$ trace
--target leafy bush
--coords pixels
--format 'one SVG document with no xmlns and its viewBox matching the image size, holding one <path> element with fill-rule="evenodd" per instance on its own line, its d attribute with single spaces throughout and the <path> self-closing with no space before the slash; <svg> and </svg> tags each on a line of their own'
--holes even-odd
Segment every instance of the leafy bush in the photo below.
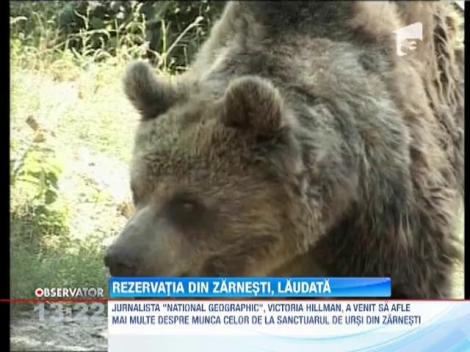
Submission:
<svg viewBox="0 0 470 352">
<path fill-rule="evenodd" d="M 12 231 L 12 244 L 25 241 L 33 249 L 38 249 L 41 242 L 51 235 L 67 235 L 67 208 L 60 200 L 58 183 L 62 168 L 61 164 L 56 156 L 54 148 L 50 145 L 44 135 L 44 131 L 33 126 L 35 130 L 31 143 L 23 140 L 21 144 L 16 141 L 13 145 L 13 154 L 17 156 L 11 160 L 12 166 L 11 185 L 14 197 L 12 205 L 12 222 L 20 226 L 25 225 L 22 231 Z M 34 125 L 36 121 L 29 119 L 30 123 Z M 21 152 L 16 149 L 21 145 Z M 29 226 L 29 231 L 23 231 Z"/>
</svg>

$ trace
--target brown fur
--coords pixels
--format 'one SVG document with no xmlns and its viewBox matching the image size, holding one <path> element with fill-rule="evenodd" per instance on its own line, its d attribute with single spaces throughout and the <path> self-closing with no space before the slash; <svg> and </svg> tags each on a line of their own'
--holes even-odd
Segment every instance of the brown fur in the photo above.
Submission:
<svg viewBox="0 0 470 352">
<path fill-rule="evenodd" d="M 463 194 L 463 86 L 456 40 L 458 29 L 451 6 L 441 3 L 249 2 L 229 3 L 189 71 L 179 78 L 177 86 L 169 86 L 153 76 L 143 62 L 132 65 L 125 79 L 126 92 L 143 117 L 136 138 L 132 171 L 132 184 L 137 212 L 108 252 L 106 261 L 113 275 L 288 275 L 391 276 L 395 297 L 422 298 L 449 297 L 449 273 L 460 254 L 455 229 Z M 394 30 L 420 20 L 425 28 L 424 39 L 418 49 L 402 57 L 396 56 Z"/>
</svg>

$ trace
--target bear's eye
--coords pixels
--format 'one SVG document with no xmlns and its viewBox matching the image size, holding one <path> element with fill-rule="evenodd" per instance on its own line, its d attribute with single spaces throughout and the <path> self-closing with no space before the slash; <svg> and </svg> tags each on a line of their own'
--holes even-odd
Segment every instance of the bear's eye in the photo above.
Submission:
<svg viewBox="0 0 470 352">
<path fill-rule="evenodd" d="M 174 199 L 170 201 L 168 205 L 168 209 L 173 212 L 177 213 L 180 215 L 186 214 L 190 214 L 197 211 L 202 211 L 203 206 L 197 200 L 193 199 Z"/>
<path fill-rule="evenodd" d="M 164 211 L 166 216 L 174 225 L 179 227 L 183 230 L 196 229 L 194 228 L 200 227 L 207 223 L 209 212 L 205 206 L 205 205 L 193 196 L 188 194 L 178 194 L 171 199 L 164 207 Z"/>
<path fill-rule="evenodd" d="M 203 205 L 198 201 L 194 198 L 187 196 L 182 195 L 178 195 L 171 200 L 168 205 L 171 210 L 183 213 L 188 213 L 196 211 L 202 211 L 203 209 Z"/>
<path fill-rule="evenodd" d="M 195 201 L 189 200 L 185 200 L 181 202 L 180 205 L 182 209 L 182 210 L 187 211 L 192 211 L 196 209 L 198 205 Z"/>
</svg>

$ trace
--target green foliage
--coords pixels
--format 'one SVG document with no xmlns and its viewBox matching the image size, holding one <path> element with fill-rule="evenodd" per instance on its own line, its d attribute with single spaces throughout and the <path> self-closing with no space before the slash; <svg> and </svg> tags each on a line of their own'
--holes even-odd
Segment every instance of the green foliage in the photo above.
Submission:
<svg viewBox="0 0 470 352">
<path fill-rule="evenodd" d="M 64 165 L 63 158 L 58 155 L 57 142 L 54 135 L 50 135 L 31 117 L 28 121 L 33 133 L 16 136 L 12 144 L 11 176 L 12 197 L 11 220 L 11 275 L 12 297 L 32 298 L 36 287 L 106 287 L 106 274 L 102 259 L 104 247 L 100 236 L 89 236 L 83 240 L 71 238 L 71 215 L 68 202 L 60 192 L 59 184 L 63 174 Z M 91 195 L 95 203 L 106 199 L 106 195 L 94 190 Z"/>
<path fill-rule="evenodd" d="M 37 249 L 42 239 L 51 234 L 62 234 L 67 232 L 67 212 L 59 198 L 59 180 L 62 170 L 61 164 L 56 156 L 54 148 L 47 142 L 41 130 L 37 130 L 32 137 L 32 141 L 28 143 L 24 139 L 21 144 L 22 148 L 21 153 L 15 150 L 18 146 L 18 140 L 13 146 L 14 156 L 11 161 L 12 165 L 11 186 L 15 197 L 13 203 L 12 220 L 21 224 L 28 224 L 35 227 L 33 236 L 29 235 L 25 238 L 20 236 L 32 231 L 21 231 L 12 233 L 12 243 L 26 241 Z"/>
<path fill-rule="evenodd" d="M 173 73 L 183 71 L 190 62 L 200 45 L 206 37 L 216 17 L 220 15 L 224 3 L 219 1 L 215 2 L 205 0 L 200 2 L 182 1 L 70 1 L 66 2 L 54 1 L 45 3 L 37 2 L 15 2 L 11 4 L 13 36 L 44 53 L 53 51 L 62 52 L 66 49 L 70 50 L 78 57 L 92 57 L 93 61 L 103 60 L 110 57 L 120 57 L 124 52 L 127 59 L 136 58 L 148 59 L 161 69 Z"/>
<path fill-rule="evenodd" d="M 102 248 L 95 242 L 90 242 L 81 246 L 78 251 L 74 252 L 67 251 L 67 247 L 71 247 L 70 243 L 65 243 L 58 248 L 39 254 L 31 253 L 30 247 L 20 246 L 12 247 L 11 254 L 11 265 L 12 269 L 11 276 L 11 296 L 17 298 L 33 298 L 35 289 L 39 287 L 99 287 L 106 288 L 106 274 L 102 259 Z"/>
<path fill-rule="evenodd" d="M 48 147 L 44 147 L 40 146 L 29 150 L 27 154 L 14 171 L 13 182 L 21 182 L 25 184 L 22 186 L 30 186 L 32 194 L 31 200 L 45 206 L 52 204 L 58 199 L 58 179 L 61 171 L 61 167 L 58 161 L 53 156 L 54 150 Z"/>
</svg>

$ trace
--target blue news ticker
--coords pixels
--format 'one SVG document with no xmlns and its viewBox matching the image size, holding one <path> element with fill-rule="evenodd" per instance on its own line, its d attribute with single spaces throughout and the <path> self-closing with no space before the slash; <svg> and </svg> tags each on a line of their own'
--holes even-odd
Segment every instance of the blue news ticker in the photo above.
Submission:
<svg viewBox="0 0 470 352">
<path fill-rule="evenodd" d="M 109 292 L 110 298 L 234 298 L 281 298 L 302 297 L 306 298 L 313 297 L 369 297 L 378 298 L 391 296 L 391 278 L 285 278 L 263 277 L 219 277 L 215 278 L 205 277 L 184 278 L 170 277 L 114 277 L 109 279 Z"/>
</svg>

